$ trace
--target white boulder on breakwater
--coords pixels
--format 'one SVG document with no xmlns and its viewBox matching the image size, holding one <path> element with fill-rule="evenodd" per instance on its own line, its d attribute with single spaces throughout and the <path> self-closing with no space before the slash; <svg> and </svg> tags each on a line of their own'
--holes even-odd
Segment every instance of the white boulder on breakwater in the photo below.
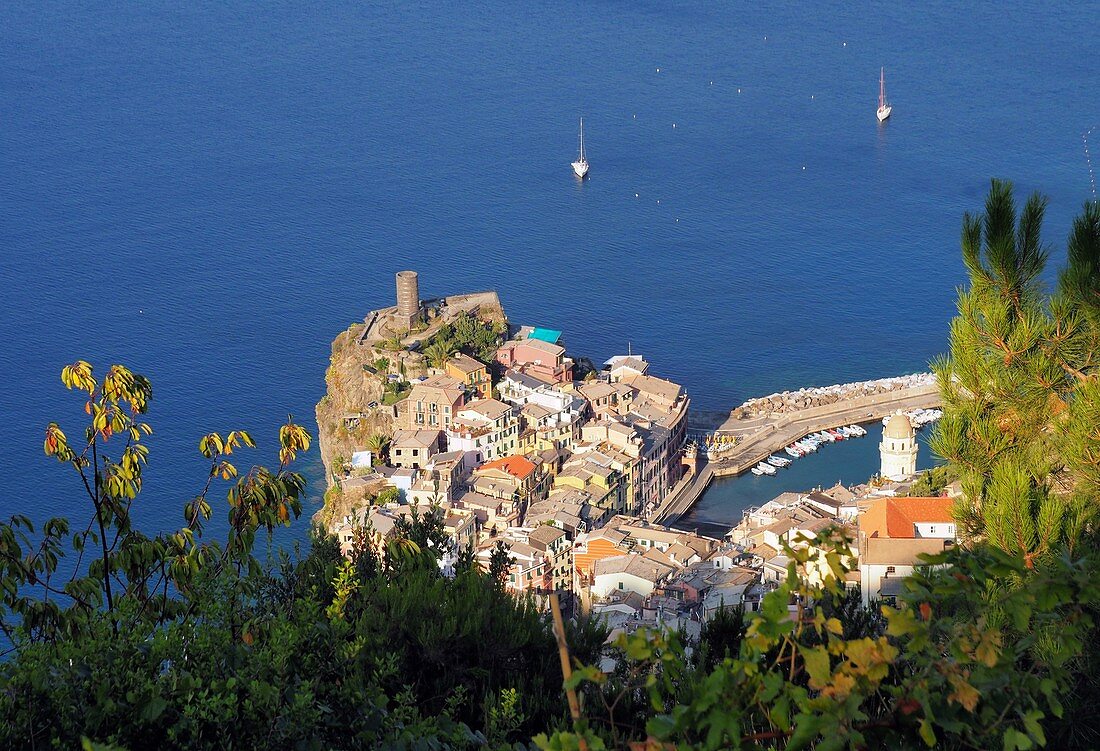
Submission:
<svg viewBox="0 0 1100 751">
<path fill-rule="evenodd" d="M 926 372 L 859 382 L 819 387 L 813 387 L 778 393 L 751 399 L 731 411 L 730 416 L 737 419 L 745 419 L 793 412 L 809 408 L 827 405 L 847 400 L 905 389 L 933 386 L 937 383 L 934 374 Z"/>
</svg>

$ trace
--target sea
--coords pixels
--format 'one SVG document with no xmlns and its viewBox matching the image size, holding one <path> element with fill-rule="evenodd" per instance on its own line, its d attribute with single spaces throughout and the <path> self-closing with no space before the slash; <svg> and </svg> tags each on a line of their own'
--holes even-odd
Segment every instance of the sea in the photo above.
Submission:
<svg viewBox="0 0 1100 751">
<path fill-rule="evenodd" d="M 495 288 L 513 322 L 562 329 L 569 353 L 599 361 L 628 350 L 645 355 L 655 373 L 684 384 L 699 409 L 721 410 L 770 392 L 920 371 L 944 349 L 963 271 L 958 244 L 964 211 L 980 211 L 991 177 L 1015 180 L 1020 198 L 1036 190 L 1050 198 L 1045 229 L 1055 273 L 1073 217 L 1093 194 L 1085 134 L 1100 123 L 1100 6 L 1095 3 L 922 3 L 520 2 L 90 2 L 0 3 L 0 366 L 4 376 L 1 513 L 86 520 L 92 513 L 76 476 L 42 454 L 43 429 L 51 420 L 79 436 L 84 404 L 58 380 L 67 362 L 123 363 L 152 380 L 150 462 L 134 517 L 148 532 L 175 528 L 207 477 L 197 442 L 206 431 L 251 430 L 258 448 L 235 455 L 240 466 L 275 463 L 278 426 L 290 416 L 312 428 L 334 335 L 394 299 L 394 272 L 417 269 L 424 297 Z M 760 495 L 865 478 L 877 465 L 876 440 L 872 436 L 826 449 L 779 476 L 718 482 L 696 512 L 710 522 L 734 522 Z M 310 480 L 305 517 L 320 504 L 323 471 L 315 448 L 297 462 Z M 583 183 L 571 174 L 581 116 L 592 173 Z M 882 125 L 875 118 L 881 68 L 894 115 Z M 224 486 L 215 485 L 212 536 L 225 530 Z M 305 518 L 277 537 L 280 545 L 307 539 Z"/>
</svg>

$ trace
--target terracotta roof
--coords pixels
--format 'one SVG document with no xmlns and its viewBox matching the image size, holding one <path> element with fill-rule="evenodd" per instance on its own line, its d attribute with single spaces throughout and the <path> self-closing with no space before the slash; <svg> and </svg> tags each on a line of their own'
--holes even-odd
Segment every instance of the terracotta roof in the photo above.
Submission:
<svg viewBox="0 0 1100 751">
<path fill-rule="evenodd" d="M 461 410 L 464 411 L 472 412 L 490 419 L 495 420 L 509 413 L 512 409 L 511 405 L 502 402 L 495 399 L 481 399 L 466 404 Z"/>
<path fill-rule="evenodd" d="M 914 525 L 920 523 L 954 523 L 954 499 L 946 497 L 886 497 L 874 501 L 860 514 L 859 521 L 860 531 L 868 537 L 903 539 L 915 537 Z"/>
<path fill-rule="evenodd" d="M 565 348 L 559 345 L 539 339 L 533 339 L 529 338 L 522 341 L 523 343 L 532 348 L 548 353 L 555 357 L 563 355 L 566 351 Z"/>
<path fill-rule="evenodd" d="M 945 549 L 947 541 L 942 539 L 930 538 L 900 539 L 878 538 L 866 539 L 860 551 L 860 564 L 875 565 L 907 565 L 914 566 L 923 565 L 919 555 L 940 553 Z"/>
<path fill-rule="evenodd" d="M 635 375 L 628 378 L 624 378 L 623 382 L 643 393 L 657 398 L 662 401 L 672 404 L 677 400 L 682 392 L 681 386 L 668 380 L 646 375 Z"/>
<path fill-rule="evenodd" d="M 434 445 L 438 442 L 440 431 L 436 430 L 396 430 L 390 444 L 395 447 L 402 446 L 408 446 L 429 447 Z"/>
<path fill-rule="evenodd" d="M 837 510 L 844 504 L 841 501 L 821 492 L 812 492 L 806 496 L 807 500 L 813 501 L 820 504 L 828 507 Z"/>
<path fill-rule="evenodd" d="M 603 558 L 595 562 L 593 572 L 595 576 L 621 574 L 629 574 L 654 583 L 665 577 L 676 568 L 652 559 L 647 559 L 640 555 L 632 554 Z"/>
<path fill-rule="evenodd" d="M 531 475 L 536 469 L 536 465 L 523 456 L 517 455 L 503 457 L 483 464 L 478 469 L 500 469 L 521 480 L 525 479 Z"/>
<path fill-rule="evenodd" d="M 472 357 L 463 353 L 457 353 L 452 358 L 448 364 L 454 367 L 461 372 L 468 374 L 473 373 L 486 368 L 484 364 Z"/>
<path fill-rule="evenodd" d="M 541 545 L 543 549 L 565 535 L 564 531 L 556 527 L 544 524 L 538 527 L 529 534 L 529 544 L 537 548 Z"/>
</svg>

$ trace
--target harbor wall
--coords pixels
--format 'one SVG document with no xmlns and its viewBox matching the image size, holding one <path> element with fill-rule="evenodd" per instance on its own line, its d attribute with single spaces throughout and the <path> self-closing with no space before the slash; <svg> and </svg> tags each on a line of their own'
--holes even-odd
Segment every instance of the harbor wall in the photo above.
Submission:
<svg viewBox="0 0 1100 751">
<path fill-rule="evenodd" d="M 731 476 L 743 473 L 770 455 L 813 433 L 854 423 L 864 423 L 879 419 L 899 409 L 929 408 L 939 406 L 941 402 L 938 384 L 928 384 L 870 395 L 775 416 L 751 433 L 722 456 L 712 458 L 702 466 L 694 477 L 675 488 L 651 517 L 651 521 L 669 526 L 690 510 L 704 493 L 714 477 Z"/>
</svg>

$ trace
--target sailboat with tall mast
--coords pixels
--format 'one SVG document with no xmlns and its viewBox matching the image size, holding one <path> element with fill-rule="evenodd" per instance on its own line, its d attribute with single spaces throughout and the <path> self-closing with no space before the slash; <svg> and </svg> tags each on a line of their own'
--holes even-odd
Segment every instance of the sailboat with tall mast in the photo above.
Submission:
<svg viewBox="0 0 1100 751">
<path fill-rule="evenodd" d="M 589 165 L 586 159 L 583 135 L 583 118 L 580 118 L 580 125 L 579 148 L 579 155 L 577 160 L 571 163 L 574 172 L 578 177 L 583 179 L 587 174 L 589 170 Z"/>
<path fill-rule="evenodd" d="M 879 122 L 883 122 L 890 117 L 892 110 L 892 106 L 887 102 L 886 98 L 884 76 L 884 67 L 880 69 L 880 90 L 878 103 L 878 107 L 876 115 Z"/>
</svg>

